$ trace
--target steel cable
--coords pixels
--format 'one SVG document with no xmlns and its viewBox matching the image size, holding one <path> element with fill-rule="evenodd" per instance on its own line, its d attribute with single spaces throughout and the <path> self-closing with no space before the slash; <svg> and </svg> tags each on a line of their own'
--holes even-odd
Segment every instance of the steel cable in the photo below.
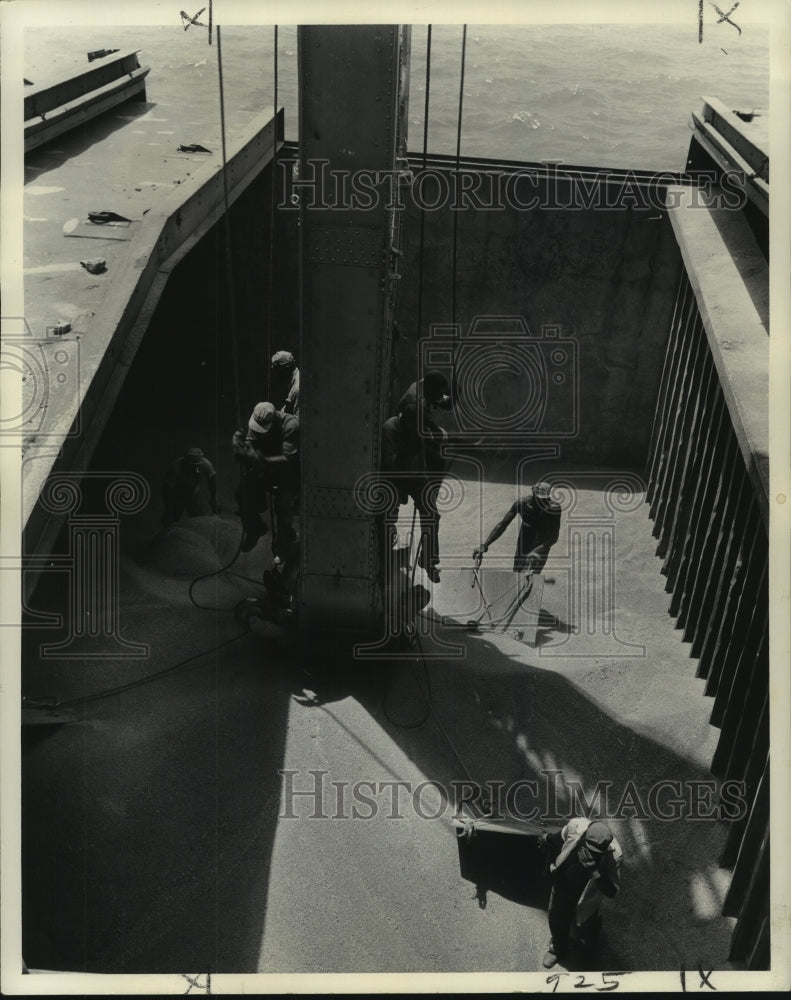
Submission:
<svg viewBox="0 0 791 1000">
<path fill-rule="evenodd" d="M 427 166 L 427 146 L 429 115 L 431 74 L 431 54 L 432 26 L 428 24 L 427 35 L 425 91 L 422 169 L 425 174 Z M 424 264 L 425 224 L 426 211 L 424 206 L 421 210 L 421 218 L 419 252 L 418 318 L 416 335 L 418 339 L 422 336 L 422 318 L 423 296 Z"/>
<path fill-rule="evenodd" d="M 458 333 L 456 329 L 457 305 L 457 255 L 458 233 L 458 209 L 454 207 L 454 202 L 450 202 L 453 215 L 452 277 L 451 293 L 452 297 L 452 324 L 454 343 L 452 376 L 454 384 L 454 397 L 455 395 L 456 369 L 456 356 L 458 345 Z M 466 23 L 463 28 L 459 98 L 457 122 L 457 132 L 455 174 L 455 193 L 457 199 L 458 193 L 460 158 L 461 134 L 463 115 L 463 95 L 465 76 L 467 26 Z"/>
</svg>

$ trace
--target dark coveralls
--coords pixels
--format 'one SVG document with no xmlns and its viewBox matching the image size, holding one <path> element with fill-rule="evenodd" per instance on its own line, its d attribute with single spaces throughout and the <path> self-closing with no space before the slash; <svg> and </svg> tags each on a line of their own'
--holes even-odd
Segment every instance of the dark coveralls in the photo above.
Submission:
<svg viewBox="0 0 791 1000">
<path fill-rule="evenodd" d="M 278 408 L 282 413 L 292 415 L 299 419 L 300 415 L 300 371 L 298 367 L 290 368 L 285 372 L 281 371 L 278 366 L 273 366 L 272 370 L 273 392 L 273 397 L 282 396 L 283 402 Z"/>
<path fill-rule="evenodd" d="M 278 555 L 284 563 L 292 557 L 296 539 L 293 521 L 300 484 L 299 459 L 299 421 L 296 417 L 276 411 L 271 429 L 263 434 L 248 430 L 243 443 L 243 452 L 236 455 L 245 468 L 243 479 L 235 493 L 245 533 L 256 537 L 264 532 L 259 512 L 267 510 L 270 494 L 273 498 L 276 523 L 276 540 L 273 544 L 273 554 Z M 269 457 L 276 461 L 266 461 Z"/>
<path fill-rule="evenodd" d="M 597 889 L 604 895 L 611 898 L 617 896 L 620 886 L 619 868 L 611 851 L 595 852 L 590 849 L 583 834 L 574 848 L 560 864 L 550 866 L 552 888 L 548 909 L 548 921 L 552 939 L 550 949 L 558 958 L 562 958 L 568 950 L 571 926 L 575 921 L 578 903 L 589 882 L 594 878 Z M 576 929 L 576 939 L 590 947 L 595 943 L 600 919 L 597 912 L 590 919 Z M 560 832 L 547 835 L 546 842 L 549 856 L 557 859 L 563 847 L 563 840 Z"/>
<path fill-rule="evenodd" d="M 558 540 L 561 520 L 561 506 L 550 498 L 538 498 L 530 494 L 513 502 L 504 516 L 494 527 L 484 543 L 484 551 L 492 543 L 501 536 L 517 514 L 522 518 L 513 565 L 514 572 L 523 572 L 529 570 L 538 574 L 543 569 L 551 548 Z"/>
<path fill-rule="evenodd" d="M 382 434 L 382 471 L 399 473 L 391 479 L 400 504 L 406 503 L 407 496 L 411 496 L 420 518 L 422 541 L 419 558 L 420 565 L 430 571 L 439 564 L 438 537 L 439 514 L 436 505 L 436 499 L 445 469 L 445 462 L 441 454 L 442 430 L 431 418 L 429 405 L 420 393 L 417 381 L 409 387 L 397 405 L 395 414 L 384 423 Z M 391 510 L 388 519 L 395 519 L 398 510 Z"/>
<path fill-rule="evenodd" d="M 162 493 L 164 505 L 162 522 L 165 527 L 179 520 L 185 511 L 190 518 L 208 513 L 208 506 L 202 494 L 204 484 L 208 490 L 209 503 L 213 511 L 216 509 L 216 472 L 210 461 L 204 457 L 197 458 L 190 460 L 189 456 L 180 456 L 171 465 L 162 486 Z"/>
</svg>

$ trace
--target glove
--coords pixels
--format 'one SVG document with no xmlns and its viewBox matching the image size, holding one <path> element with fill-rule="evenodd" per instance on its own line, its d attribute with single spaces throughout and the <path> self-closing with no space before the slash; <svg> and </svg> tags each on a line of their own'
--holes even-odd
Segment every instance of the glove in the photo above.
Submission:
<svg viewBox="0 0 791 1000">
<path fill-rule="evenodd" d="M 489 550 L 487 544 L 483 544 L 478 548 L 474 549 L 472 555 L 475 562 L 475 568 L 480 567 L 484 553 Z"/>
</svg>

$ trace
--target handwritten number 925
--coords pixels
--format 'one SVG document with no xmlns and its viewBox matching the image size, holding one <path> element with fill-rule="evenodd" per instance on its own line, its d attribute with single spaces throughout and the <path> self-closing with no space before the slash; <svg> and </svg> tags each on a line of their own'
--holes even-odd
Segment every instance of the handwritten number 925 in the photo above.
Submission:
<svg viewBox="0 0 791 1000">
<path fill-rule="evenodd" d="M 599 992 L 608 992 L 618 989 L 620 982 L 617 977 L 625 973 L 603 972 L 600 975 L 600 982 L 588 981 L 584 975 L 580 974 L 575 975 L 574 989 L 593 989 Z M 561 977 L 572 975 L 571 973 L 563 972 L 549 975 L 546 980 L 547 984 L 553 984 L 552 993 L 556 992 Z"/>
</svg>

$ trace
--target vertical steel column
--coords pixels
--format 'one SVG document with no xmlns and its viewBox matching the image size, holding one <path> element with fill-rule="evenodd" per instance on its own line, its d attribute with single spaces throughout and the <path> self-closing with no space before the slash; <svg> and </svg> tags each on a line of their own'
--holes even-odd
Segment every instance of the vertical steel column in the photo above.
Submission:
<svg viewBox="0 0 791 1000">
<path fill-rule="evenodd" d="M 299 28 L 300 132 L 299 178 L 295 187 L 300 202 L 301 308 L 300 366 L 301 370 L 302 495 L 299 612 L 301 628 L 376 629 L 381 617 L 376 500 L 368 495 L 361 504 L 358 485 L 379 469 L 381 428 L 389 403 L 394 287 L 397 281 L 399 153 L 405 139 L 399 126 L 406 121 L 406 97 L 400 92 L 408 55 L 408 30 L 391 25 L 324 25 Z"/>
</svg>

